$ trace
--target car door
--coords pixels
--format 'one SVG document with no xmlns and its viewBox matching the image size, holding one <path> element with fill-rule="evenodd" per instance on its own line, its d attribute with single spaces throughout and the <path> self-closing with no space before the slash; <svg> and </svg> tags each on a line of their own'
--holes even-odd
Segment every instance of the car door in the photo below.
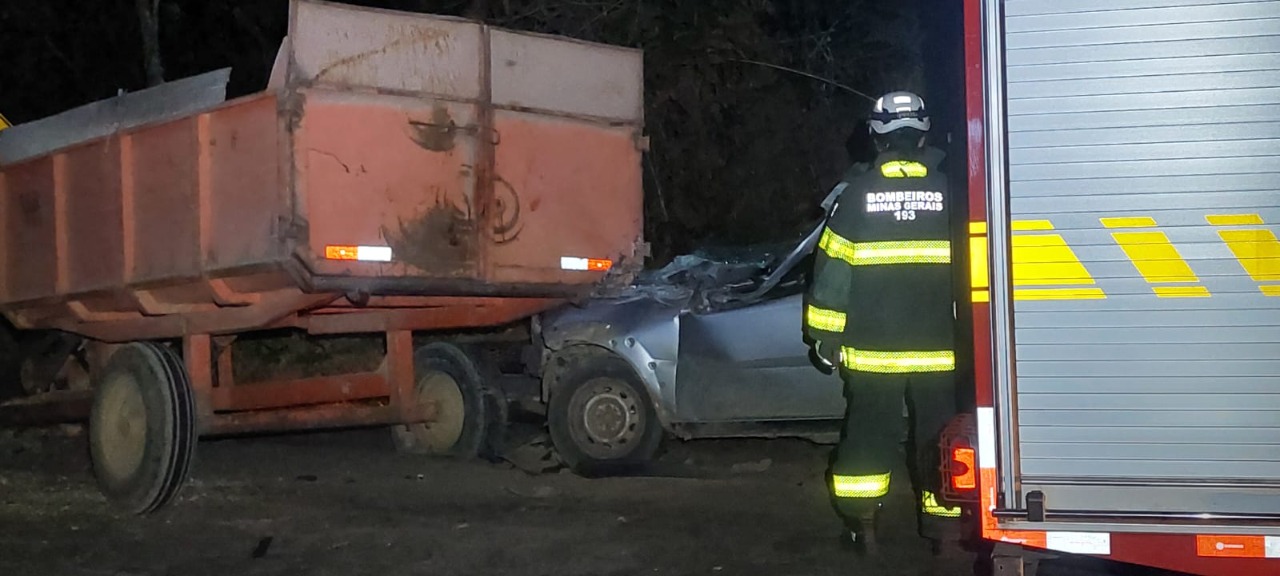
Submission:
<svg viewBox="0 0 1280 576">
<path fill-rule="evenodd" d="M 814 366 L 802 337 L 803 282 L 781 286 L 759 302 L 744 306 L 701 314 L 687 314 L 681 318 L 676 394 L 677 420 L 696 423 L 828 419 L 842 417 L 845 406 L 840 378 L 834 374 L 825 374 Z"/>
</svg>

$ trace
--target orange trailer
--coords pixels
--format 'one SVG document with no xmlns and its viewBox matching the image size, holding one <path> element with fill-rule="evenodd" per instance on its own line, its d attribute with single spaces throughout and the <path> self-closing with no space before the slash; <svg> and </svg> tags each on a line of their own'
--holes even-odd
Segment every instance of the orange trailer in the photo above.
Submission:
<svg viewBox="0 0 1280 576">
<path fill-rule="evenodd" d="M 180 490 L 198 436 L 325 427 L 458 421 L 438 392 L 439 373 L 476 372 L 461 350 L 440 342 L 414 351 L 413 332 L 497 326 L 521 320 L 566 300 L 629 282 L 643 257 L 641 162 L 643 139 L 642 63 L 639 51 L 507 31 L 464 20 L 293 0 L 288 31 L 267 91 L 186 113 L 133 124 L 16 159 L 0 157 L 0 310 L 18 328 L 62 330 L 94 341 L 90 436 L 96 476 L 109 498 L 137 514 L 159 509 Z M 281 328 L 301 329 L 311 334 L 385 333 L 386 358 L 376 372 L 276 382 L 237 383 L 232 376 L 229 342 L 240 333 Z M 40 132 L 18 125 L 0 138 L 37 140 Z"/>
</svg>

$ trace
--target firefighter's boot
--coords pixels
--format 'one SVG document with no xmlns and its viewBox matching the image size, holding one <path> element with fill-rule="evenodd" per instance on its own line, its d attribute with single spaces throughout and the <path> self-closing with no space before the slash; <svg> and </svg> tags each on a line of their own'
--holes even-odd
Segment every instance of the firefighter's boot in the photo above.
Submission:
<svg viewBox="0 0 1280 576">
<path fill-rule="evenodd" d="M 932 492 L 924 491 L 921 500 L 921 508 L 917 517 L 919 534 L 930 542 L 932 551 L 934 556 L 945 556 L 962 549 L 963 525 L 961 521 L 962 509 L 958 506 L 946 502 L 936 497 Z"/>
<path fill-rule="evenodd" d="M 845 548 L 861 555 L 874 556 L 879 553 L 878 531 L 879 505 L 870 510 L 861 512 L 846 519 L 846 526 L 842 536 L 842 543 Z"/>
</svg>

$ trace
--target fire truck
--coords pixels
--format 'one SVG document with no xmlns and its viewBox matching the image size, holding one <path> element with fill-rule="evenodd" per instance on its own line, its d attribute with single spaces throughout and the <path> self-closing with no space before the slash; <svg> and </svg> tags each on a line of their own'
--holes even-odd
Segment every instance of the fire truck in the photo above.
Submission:
<svg viewBox="0 0 1280 576">
<path fill-rule="evenodd" d="M 942 438 L 949 499 L 963 502 L 983 540 L 993 543 L 996 574 L 1033 574 L 1039 559 L 1056 554 L 1084 555 L 1208 576 L 1280 574 L 1280 240 L 1280 0 L 964 0 L 968 144 L 969 250 L 976 394 L 974 410 L 954 421 Z"/>
</svg>

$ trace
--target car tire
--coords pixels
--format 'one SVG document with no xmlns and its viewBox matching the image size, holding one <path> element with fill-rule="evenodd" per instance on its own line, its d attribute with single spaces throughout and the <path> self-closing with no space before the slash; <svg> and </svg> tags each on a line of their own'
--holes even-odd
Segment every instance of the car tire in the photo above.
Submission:
<svg viewBox="0 0 1280 576">
<path fill-rule="evenodd" d="M 643 384 L 628 363 L 611 353 L 602 351 L 565 356 L 565 365 L 559 371 L 548 409 L 548 425 L 551 438 L 563 462 L 576 473 L 583 476 L 605 476 L 633 472 L 651 463 L 660 448 L 663 434 L 653 403 Z"/>
<path fill-rule="evenodd" d="M 492 451 L 491 442 L 501 436 L 504 423 L 501 407 L 484 385 L 484 380 L 471 357 L 458 347 L 448 343 L 432 343 L 419 348 L 414 355 L 417 400 L 422 403 L 437 403 L 437 420 L 429 423 L 398 425 L 392 427 L 392 437 L 396 449 L 400 452 L 467 459 L 485 456 Z"/>
</svg>

